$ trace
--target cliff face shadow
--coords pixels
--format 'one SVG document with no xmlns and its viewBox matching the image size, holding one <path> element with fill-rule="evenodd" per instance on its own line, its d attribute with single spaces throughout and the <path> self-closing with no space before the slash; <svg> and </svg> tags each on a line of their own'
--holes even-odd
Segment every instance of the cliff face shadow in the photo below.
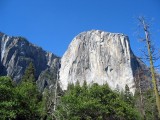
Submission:
<svg viewBox="0 0 160 120">
<path fill-rule="evenodd" d="M 0 65 L 0 76 L 4 76 L 7 75 L 7 71 L 5 67 L 2 65 Z"/>
</svg>

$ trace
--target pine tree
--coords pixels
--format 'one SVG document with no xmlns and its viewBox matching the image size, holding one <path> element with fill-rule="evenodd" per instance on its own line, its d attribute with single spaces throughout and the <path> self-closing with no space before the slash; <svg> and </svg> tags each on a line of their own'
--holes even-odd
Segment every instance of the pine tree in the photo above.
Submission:
<svg viewBox="0 0 160 120">
<path fill-rule="evenodd" d="M 24 77 L 23 75 L 22 81 L 16 88 L 16 92 L 17 92 L 19 96 L 18 97 L 18 101 L 20 105 L 19 107 L 19 111 L 17 119 L 29 120 L 38 119 L 39 119 L 41 115 L 40 115 L 42 111 L 42 97 L 38 91 L 38 89 L 35 83 L 35 71 L 32 63 L 30 63 L 28 67 L 25 72 Z"/>
<path fill-rule="evenodd" d="M 35 70 L 34 66 L 32 62 L 31 61 L 29 65 L 26 69 L 24 75 L 22 78 L 22 81 L 28 81 L 35 82 Z"/>
<path fill-rule="evenodd" d="M 16 118 L 16 115 L 18 111 L 18 106 L 16 96 L 17 94 L 15 92 L 14 87 L 10 78 L 8 77 L 0 77 L 0 119 L 3 120 L 7 120 Z"/>
<path fill-rule="evenodd" d="M 132 93 L 131 93 L 129 88 L 127 84 L 126 84 L 125 88 L 124 97 L 124 101 L 133 106 L 134 106 L 134 99 Z"/>
</svg>

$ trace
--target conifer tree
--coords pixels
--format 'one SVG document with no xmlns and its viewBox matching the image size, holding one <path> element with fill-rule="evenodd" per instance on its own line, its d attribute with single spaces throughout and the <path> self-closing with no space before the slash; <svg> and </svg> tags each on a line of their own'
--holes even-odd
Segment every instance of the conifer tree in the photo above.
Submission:
<svg viewBox="0 0 160 120">
<path fill-rule="evenodd" d="M 41 100 L 42 98 L 39 92 L 38 91 L 37 87 L 35 83 L 35 73 L 34 75 L 35 71 L 32 63 L 30 63 L 28 67 L 27 67 L 24 75 L 22 79 L 22 81 L 16 88 L 16 90 L 19 96 L 18 101 L 20 105 L 19 110 L 18 116 L 17 120 L 18 119 L 28 120 L 39 119 L 41 115 L 40 114 L 42 111 L 42 104 Z"/>
<path fill-rule="evenodd" d="M 0 77 L 0 120 L 7 120 L 16 118 L 17 110 L 18 106 L 17 103 L 16 94 L 14 88 L 14 87 L 10 78 L 8 77 L 7 77 L 3 76 L 5 77 Z"/>
<path fill-rule="evenodd" d="M 127 84 L 126 83 L 124 96 L 124 101 L 133 106 L 134 106 L 134 101 L 132 93 L 131 93 L 129 88 Z"/>
<path fill-rule="evenodd" d="M 29 65 L 26 69 L 24 75 L 22 78 L 22 81 L 28 81 L 35 82 L 35 70 L 34 66 L 32 62 L 31 61 Z"/>
</svg>

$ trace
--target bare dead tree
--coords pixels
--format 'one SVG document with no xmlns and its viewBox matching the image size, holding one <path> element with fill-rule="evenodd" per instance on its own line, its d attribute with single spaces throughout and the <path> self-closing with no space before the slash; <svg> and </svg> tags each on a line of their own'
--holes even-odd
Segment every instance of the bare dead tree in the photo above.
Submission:
<svg viewBox="0 0 160 120">
<path fill-rule="evenodd" d="M 156 104 L 158 111 L 160 117 L 160 96 L 158 91 L 157 82 L 156 78 L 155 73 L 154 61 L 158 59 L 159 58 L 155 57 L 156 53 L 155 55 L 155 48 L 152 43 L 154 41 L 152 41 L 150 36 L 151 34 L 149 29 L 150 27 L 148 23 L 146 21 L 144 17 L 138 17 L 138 20 L 140 24 L 142 29 L 144 30 L 145 38 L 141 40 L 145 42 L 147 49 L 148 52 L 146 53 L 147 52 L 143 52 L 146 58 L 149 62 L 150 64 L 150 68 L 152 80 L 154 92 L 154 94 L 156 98 Z"/>
<path fill-rule="evenodd" d="M 59 120 L 57 116 L 58 116 L 59 113 L 57 113 L 57 107 L 59 104 L 60 97 L 63 95 L 63 92 L 60 88 L 59 74 L 60 64 L 59 65 L 58 63 L 56 68 L 57 68 L 56 72 L 57 70 L 56 78 L 55 82 L 51 85 L 49 87 L 44 93 L 45 105 L 46 103 L 45 108 L 45 109 L 48 115 L 54 120 Z"/>
</svg>

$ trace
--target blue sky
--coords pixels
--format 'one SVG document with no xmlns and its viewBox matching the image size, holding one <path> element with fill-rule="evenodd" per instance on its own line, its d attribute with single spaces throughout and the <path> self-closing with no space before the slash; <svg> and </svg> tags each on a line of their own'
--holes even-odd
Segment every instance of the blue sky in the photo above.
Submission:
<svg viewBox="0 0 160 120">
<path fill-rule="evenodd" d="M 160 0 L 0 0 L 0 31 L 12 36 L 22 36 L 26 38 L 31 42 L 39 46 L 48 51 L 52 52 L 58 56 L 62 56 L 66 50 L 69 44 L 74 37 L 81 32 L 89 30 L 96 29 L 117 33 L 123 33 L 129 36 L 132 49 L 136 55 L 140 55 L 139 52 L 139 48 L 142 47 L 137 41 L 137 37 L 136 32 L 138 27 L 136 17 L 142 15 L 146 17 L 151 20 L 152 30 L 152 37 L 158 46 L 160 43 Z"/>
</svg>

